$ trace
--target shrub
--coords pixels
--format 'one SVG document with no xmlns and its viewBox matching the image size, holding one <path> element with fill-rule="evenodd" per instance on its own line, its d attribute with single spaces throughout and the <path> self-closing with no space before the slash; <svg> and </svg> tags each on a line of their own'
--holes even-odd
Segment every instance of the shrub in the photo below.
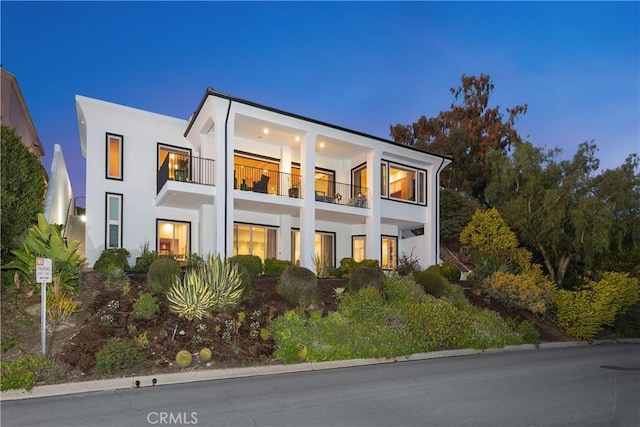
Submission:
<svg viewBox="0 0 640 427">
<path fill-rule="evenodd" d="M 236 263 L 235 266 L 237 266 L 239 276 L 241 281 L 242 291 L 241 299 L 246 301 L 250 300 L 253 289 L 253 280 L 250 275 L 246 267 L 242 264 Z"/>
<path fill-rule="evenodd" d="M 291 261 L 285 260 L 279 260 L 275 258 L 267 258 L 264 262 L 264 274 L 268 276 L 281 276 L 286 268 L 292 265 Z"/>
<path fill-rule="evenodd" d="M 460 242 L 474 260 L 487 256 L 496 259 L 503 260 L 507 259 L 518 246 L 517 238 L 515 234 L 509 227 L 496 208 L 492 208 L 484 211 L 477 210 L 473 215 L 470 221 L 460 234 Z"/>
<path fill-rule="evenodd" d="M 521 322 L 517 322 L 517 320 L 510 317 L 507 321 L 508 325 L 514 330 L 523 338 L 524 342 L 531 344 L 538 345 L 540 344 L 539 333 L 534 324 L 527 320 Z"/>
<path fill-rule="evenodd" d="M 204 260 L 201 256 L 196 253 L 189 253 L 188 257 L 187 258 L 187 263 L 186 268 L 189 269 L 193 269 L 201 267 L 201 266 L 204 262 Z"/>
<path fill-rule="evenodd" d="M 242 280 L 238 271 L 238 266 L 217 256 L 215 257 L 209 256 L 200 268 L 187 271 L 183 280 L 177 279 L 167 293 L 167 298 L 170 304 L 170 310 L 189 320 L 201 320 L 203 316 L 208 315 L 210 309 L 221 310 L 234 305 L 239 301 L 242 295 Z"/>
<path fill-rule="evenodd" d="M 277 292 L 292 304 L 301 307 L 305 307 L 318 302 L 319 294 L 316 275 L 311 270 L 298 266 L 289 266 L 282 274 L 279 282 L 276 288 Z"/>
<path fill-rule="evenodd" d="M 111 338 L 96 354 L 96 363 L 93 371 L 99 374 L 109 374 L 116 371 L 131 368 L 144 361 L 144 357 L 139 346 L 134 339 L 128 339 L 120 340 L 116 338 Z"/>
<path fill-rule="evenodd" d="M 427 271 L 414 272 L 413 277 L 416 282 L 422 287 L 425 293 L 430 294 L 434 296 L 439 297 L 443 295 L 445 287 L 445 282 L 443 278 L 439 275 L 431 271 L 425 270 Z"/>
<path fill-rule="evenodd" d="M 110 248 L 102 251 L 99 258 L 95 263 L 93 267 L 95 271 L 106 273 L 118 268 L 125 270 L 129 270 L 128 259 L 130 255 L 129 250 L 122 248 Z"/>
<path fill-rule="evenodd" d="M 263 266 L 262 261 L 259 256 L 251 255 L 237 255 L 230 258 L 230 262 L 241 264 L 245 266 L 249 274 L 252 282 L 256 277 L 262 274 L 263 270 Z"/>
<path fill-rule="evenodd" d="M 553 298 L 553 283 L 543 278 L 539 281 L 532 274 L 515 274 L 503 272 L 496 272 L 494 275 L 484 281 L 483 286 L 490 296 L 513 308 L 520 308 L 525 309 L 537 314 L 545 314 Z"/>
<path fill-rule="evenodd" d="M 134 271 L 147 273 L 150 267 L 156 260 L 160 258 L 159 252 L 155 251 L 149 251 L 147 250 L 142 252 L 140 257 L 136 260 L 136 264 L 133 269 Z"/>
<path fill-rule="evenodd" d="M 32 389 L 38 377 L 39 373 L 52 363 L 47 360 L 41 355 L 26 355 L 12 362 L 1 362 L 0 367 L 1 376 L 0 389 L 3 391 L 13 389 L 24 389 L 28 391 Z"/>
<path fill-rule="evenodd" d="M 47 293 L 47 314 L 50 321 L 54 324 L 67 321 L 72 314 L 78 312 L 79 303 L 71 298 L 63 294 Z"/>
<path fill-rule="evenodd" d="M 380 269 L 380 265 L 378 260 L 374 259 L 365 259 L 363 260 L 356 265 L 359 267 L 364 267 L 371 268 Z"/>
<path fill-rule="evenodd" d="M 158 303 L 158 299 L 150 293 L 141 293 L 138 300 L 133 305 L 133 317 L 138 318 L 146 319 L 150 319 L 154 317 L 159 312 L 160 308 Z"/>
<path fill-rule="evenodd" d="M 384 276 L 383 293 L 388 301 L 391 303 L 398 303 L 402 304 L 409 303 L 416 303 L 421 301 L 426 298 L 426 294 L 421 286 L 416 283 L 411 277 L 390 277 Z"/>
<path fill-rule="evenodd" d="M 461 271 L 457 267 L 455 264 L 448 262 L 443 262 L 440 267 L 440 275 L 446 279 L 447 281 L 452 282 L 460 280 L 461 275 Z"/>
<path fill-rule="evenodd" d="M 413 248 L 411 252 L 408 256 L 406 253 L 402 252 L 398 260 L 398 264 L 397 271 L 400 276 L 406 276 L 413 273 L 414 271 L 418 271 L 421 269 L 419 259 L 413 255 Z"/>
<path fill-rule="evenodd" d="M 120 268 L 116 268 L 108 273 L 107 280 L 110 286 L 121 289 L 125 294 L 129 292 L 130 281 L 128 275 L 124 270 Z"/>
<path fill-rule="evenodd" d="M 322 256 L 316 252 L 313 257 L 314 268 L 316 273 L 317 277 L 322 278 L 327 276 L 327 270 L 329 265 L 329 261 L 326 256 Z"/>
<path fill-rule="evenodd" d="M 152 263 L 148 270 L 147 277 L 148 282 L 149 282 L 155 291 L 164 291 L 170 288 L 173 284 L 176 278 L 178 278 L 183 274 L 179 264 L 174 259 L 167 257 L 161 257 Z"/>
<path fill-rule="evenodd" d="M 347 257 L 340 260 L 340 269 L 343 273 L 344 275 L 349 276 L 353 271 L 356 268 L 357 264 L 353 258 Z"/>
<path fill-rule="evenodd" d="M 627 273 L 605 272 L 599 281 L 589 281 L 580 289 L 575 291 L 561 290 L 556 291 L 554 298 L 557 323 L 573 336 L 591 342 L 597 333 L 602 330 L 604 326 L 612 326 L 617 315 L 625 312 L 640 299 L 639 279 L 630 277 Z"/>
<path fill-rule="evenodd" d="M 22 249 L 11 251 L 16 258 L 1 268 L 6 269 L 15 269 L 23 283 L 34 288 L 38 288 L 36 281 L 36 258 L 41 257 L 52 259 L 53 287 L 54 293 L 68 292 L 76 293 L 80 271 L 85 261 L 77 252 L 80 245 L 79 241 L 75 240 L 65 243 L 60 225 L 50 224 L 42 214 L 38 214 L 37 224 L 29 228 L 22 245 Z M 6 208 L 3 204 L 3 213 Z"/>
<path fill-rule="evenodd" d="M 383 281 L 384 275 L 379 268 L 363 267 L 357 267 L 352 273 L 352 275 L 347 285 L 347 290 L 350 292 L 356 292 L 366 287 L 371 287 L 380 290 L 383 288 Z"/>
</svg>

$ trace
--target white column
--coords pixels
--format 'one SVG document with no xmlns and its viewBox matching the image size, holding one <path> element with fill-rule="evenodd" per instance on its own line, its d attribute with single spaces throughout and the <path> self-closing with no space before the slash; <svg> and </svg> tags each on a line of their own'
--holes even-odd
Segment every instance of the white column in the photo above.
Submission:
<svg viewBox="0 0 640 427">
<path fill-rule="evenodd" d="M 371 259 L 377 259 L 381 261 L 381 201 L 380 194 L 381 190 L 380 181 L 380 173 L 381 153 L 372 149 L 367 155 L 367 182 L 368 186 L 367 203 L 369 210 L 369 214 L 366 220 L 365 228 L 366 230 L 366 258 Z"/>
<path fill-rule="evenodd" d="M 204 221 L 212 222 L 215 244 L 215 252 L 228 257 L 232 256 L 233 248 L 233 213 L 233 172 L 234 132 L 234 113 L 231 111 L 227 122 L 228 100 L 221 100 L 215 104 L 214 122 L 215 142 L 215 184 L 216 188 L 215 215 L 211 218 L 204 218 Z"/>
<path fill-rule="evenodd" d="M 317 138 L 317 134 L 309 132 L 301 142 L 301 160 L 302 188 L 303 206 L 300 212 L 300 266 L 305 267 L 313 271 L 314 269 L 313 257 L 315 252 L 315 147 Z"/>
<path fill-rule="evenodd" d="M 193 251 L 204 257 L 209 254 L 214 254 L 217 252 L 215 235 L 216 236 L 215 224 L 217 223 L 215 206 L 212 204 L 202 204 L 199 213 L 200 218 L 199 241 L 199 248 L 192 248 Z"/>
<path fill-rule="evenodd" d="M 278 241 L 278 253 L 277 258 L 281 260 L 291 260 L 292 255 L 291 252 L 291 215 L 280 215 L 280 225 L 279 229 L 280 235 Z"/>
</svg>

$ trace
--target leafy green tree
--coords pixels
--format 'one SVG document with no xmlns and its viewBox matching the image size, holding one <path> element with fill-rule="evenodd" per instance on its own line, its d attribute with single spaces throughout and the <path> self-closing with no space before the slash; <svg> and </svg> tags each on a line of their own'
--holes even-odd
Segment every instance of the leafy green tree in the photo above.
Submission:
<svg viewBox="0 0 640 427">
<path fill-rule="evenodd" d="M 597 177 L 595 185 L 597 197 L 610 209 L 612 217 L 609 246 L 609 254 L 605 257 L 599 257 L 594 260 L 595 268 L 600 271 L 611 271 L 628 272 L 634 276 L 640 278 L 640 230 L 640 157 L 636 154 L 631 154 L 620 167 L 611 170 L 607 170 Z"/>
<path fill-rule="evenodd" d="M 449 188 L 443 188 L 440 193 L 440 232 L 442 240 L 449 245 L 459 243 L 460 234 L 463 229 L 469 222 L 474 212 L 480 208 L 480 204 L 474 199 L 461 193 Z"/>
<path fill-rule="evenodd" d="M 520 139 L 515 127 L 517 117 L 527 112 L 527 104 L 506 109 L 506 116 L 501 112 L 498 106 L 489 108 L 489 100 L 494 87 L 489 75 L 482 74 L 478 77 L 462 75 L 460 88 L 450 90 L 454 97 L 450 110 L 440 112 L 437 117 L 431 118 L 421 117 L 415 122 L 409 125 L 398 124 L 390 127 L 390 135 L 397 143 L 436 153 L 453 156 L 453 163 L 441 173 L 443 186 L 464 192 L 485 204 L 485 189 L 492 174 L 488 154 L 494 150 L 504 154 L 509 147 Z"/>
<path fill-rule="evenodd" d="M 0 231 L 1 237 L 1 256 L 5 260 L 12 249 L 18 248 L 22 239 L 29 228 L 37 222 L 37 214 L 43 211 L 43 203 L 45 191 L 45 182 L 44 171 L 37 156 L 30 152 L 13 129 L 2 124 L 1 129 L 1 204 L 2 202 Z"/>
<path fill-rule="evenodd" d="M 600 163 L 595 156 L 596 144 L 586 142 L 581 144 L 571 160 L 555 161 L 561 151 L 556 149 L 546 152 L 528 143 L 517 143 L 511 156 L 496 156 L 491 183 L 487 188 L 487 194 L 492 206 L 497 207 L 509 224 L 517 233 L 521 242 L 539 252 L 551 279 L 561 285 L 570 263 L 577 261 L 591 266 L 597 258 L 609 252 L 610 238 L 614 220 L 610 204 L 598 194 L 596 172 Z"/>
<path fill-rule="evenodd" d="M 474 261 L 487 257 L 493 260 L 506 262 L 511 255 L 518 249 L 518 242 L 516 234 L 511 230 L 496 208 L 492 208 L 487 210 L 477 210 L 470 221 L 460 234 L 460 241 Z"/>
</svg>

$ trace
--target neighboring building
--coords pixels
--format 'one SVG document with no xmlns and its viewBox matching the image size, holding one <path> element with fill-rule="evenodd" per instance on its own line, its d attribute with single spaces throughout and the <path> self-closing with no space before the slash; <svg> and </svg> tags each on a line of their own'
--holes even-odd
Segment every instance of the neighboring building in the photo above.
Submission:
<svg viewBox="0 0 640 427">
<path fill-rule="evenodd" d="M 0 90 L 1 106 L 0 114 L 2 124 L 9 127 L 13 128 L 22 139 L 23 144 L 33 153 L 37 155 L 40 160 L 44 155 L 44 151 L 33 123 L 26 104 L 16 78 L 14 75 L 1 68 L 1 86 Z"/>
<path fill-rule="evenodd" d="M 247 254 L 293 261 L 313 270 L 315 255 L 325 258 L 332 267 L 345 257 L 378 259 L 384 269 L 395 269 L 399 255 L 413 253 L 425 267 L 439 262 L 439 172 L 451 162 L 449 158 L 402 146 L 389 141 L 224 94 L 209 88 L 193 116 L 188 121 L 76 95 L 82 152 L 86 159 L 86 257 L 91 267 L 105 248 L 127 248 L 134 262 L 145 242 L 153 250 L 183 258 L 193 251 L 201 255 L 220 253 L 228 256 Z"/>
</svg>

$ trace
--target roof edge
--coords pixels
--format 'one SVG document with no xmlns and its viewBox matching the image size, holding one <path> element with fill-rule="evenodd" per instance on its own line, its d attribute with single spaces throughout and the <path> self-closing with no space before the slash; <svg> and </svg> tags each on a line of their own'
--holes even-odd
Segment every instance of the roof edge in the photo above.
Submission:
<svg viewBox="0 0 640 427">
<path fill-rule="evenodd" d="M 272 107 L 262 104 L 217 91 L 211 87 L 208 87 L 198 107 L 190 119 L 189 124 L 184 134 L 185 138 L 188 135 L 195 120 L 204 105 L 208 96 L 214 96 L 268 111 L 316 124 L 370 139 L 371 139 L 427 154 L 448 160 L 453 161 L 452 156 L 439 154 L 396 143 L 395 141 L 372 135 L 308 117 Z"/>
</svg>

